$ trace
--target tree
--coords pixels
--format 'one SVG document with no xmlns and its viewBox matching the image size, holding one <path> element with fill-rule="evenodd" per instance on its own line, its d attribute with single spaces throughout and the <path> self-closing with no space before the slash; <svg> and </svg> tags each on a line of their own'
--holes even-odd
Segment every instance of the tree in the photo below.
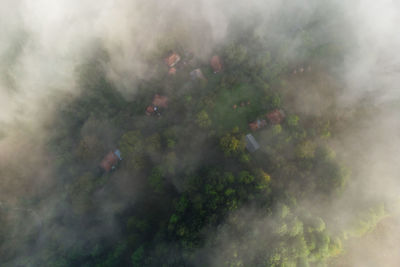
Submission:
<svg viewBox="0 0 400 267">
<path fill-rule="evenodd" d="M 208 114 L 205 110 L 203 110 L 199 112 L 196 117 L 196 122 L 199 127 L 204 129 L 209 127 L 210 125 L 211 127 L 211 121 Z"/>
<path fill-rule="evenodd" d="M 176 174 L 175 173 L 175 169 L 178 163 L 178 160 L 175 152 L 168 152 L 165 156 L 162 164 L 164 172 L 170 175 Z"/>
<path fill-rule="evenodd" d="M 233 67 L 237 67 L 243 64 L 243 63 L 247 57 L 247 51 L 246 47 L 240 44 L 232 44 L 228 46 L 227 46 L 225 51 L 225 55 L 226 65 L 229 66 Z"/>
<path fill-rule="evenodd" d="M 314 157 L 316 146 L 315 144 L 308 140 L 304 142 L 303 142 L 297 146 L 296 151 L 297 158 L 298 157 L 302 159 L 309 159 Z"/>
<path fill-rule="evenodd" d="M 119 142 L 119 147 L 122 155 L 126 164 L 134 169 L 138 170 L 143 168 L 145 164 L 144 155 L 144 144 L 142 134 L 138 131 L 129 131 L 122 136 Z"/>
<path fill-rule="evenodd" d="M 159 134 L 157 133 L 154 134 L 150 136 L 145 139 L 146 149 L 146 150 L 148 153 L 152 153 L 159 152 L 161 148 L 161 138 Z"/>
<path fill-rule="evenodd" d="M 225 135 L 220 139 L 220 145 L 225 155 L 225 156 L 229 156 L 236 155 L 241 151 L 243 151 L 245 146 L 243 142 L 244 141 L 239 140 L 237 137 L 232 134 L 229 133 Z"/>
<path fill-rule="evenodd" d="M 289 115 L 286 120 L 288 125 L 294 127 L 292 126 L 296 126 L 298 125 L 299 117 L 296 115 Z"/>
<path fill-rule="evenodd" d="M 91 195 L 95 188 L 96 182 L 95 178 L 92 173 L 86 172 L 77 178 L 68 190 L 72 206 L 75 212 L 81 214 L 88 212 L 92 207 L 94 203 L 92 201 Z"/>
<path fill-rule="evenodd" d="M 249 184 L 253 182 L 254 180 L 254 176 L 252 175 L 247 171 L 241 171 L 239 174 L 239 181 L 244 184 Z"/>
<path fill-rule="evenodd" d="M 131 257 L 131 262 L 133 267 L 138 267 L 142 266 L 144 257 L 144 248 L 145 247 L 141 246 L 135 250 Z"/>
<path fill-rule="evenodd" d="M 143 152 L 143 138 L 140 132 L 138 131 L 129 131 L 129 132 L 124 133 L 119 142 L 119 147 L 124 158 L 130 158 L 135 154 Z"/>
<path fill-rule="evenodd" d="M 326 193 L 337 192 L 338 194 L 343 187 L 346 181 L 349 174 L 346 168 L 340 165 L 336 161 L 330 160 L 326 160 L 318 164 L 316 172 L 318 176 L 317 185 L 319 190 Z"/>
<path fill-rule="evenodd" d="M 97 158 L 96 157 L 104 150 L 104 148 L 102 144 L 98 139 L 97 137 L 93 135 L 88 135 L 90 136 L 84 136 L 79 143 L 76 151 L 77 153 L 78 158 L 84 161 L 92 160 Z"/>
<path fill-rule="evenodd" d="M 276 125 L 275 124 L 272 128 L 273 135 L 275 135 L 275 136 L 280 134 L 282 132 L 282 128 L 280 124 Z"/>
<path fill-rule="evenodd" d="M 151 187 L 155 192 L 160 193 L 162 192 L 163 186 L 164 181 L 161 169 L 158 167 L 154 167 L 156 168 L 153 168 L 149 177 L 148 180 Z"/>
</svg>

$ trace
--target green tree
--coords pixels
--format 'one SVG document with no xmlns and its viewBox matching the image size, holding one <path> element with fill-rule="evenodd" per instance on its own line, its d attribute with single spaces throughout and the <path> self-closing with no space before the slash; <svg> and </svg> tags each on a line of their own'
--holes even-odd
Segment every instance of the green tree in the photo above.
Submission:
<svg viewBox="0 0 400 267">
<path fill-rule="evenodd" d="M 208 114 L 205 110 L 203 110 L 199 112 L 196 117 L 196 122 L 199 127 L 205 129 L 211 126 L 211 121 Z"/>
<path fill-rule="evenodd" d="M 254 176 L 252 175 L 247 171 L 241 171 L 239 174 L 239 181 L 244 184 L 249 184 L 253 182 L 254 180 Z"/>
<path fill-rule="evenodd" d="M 76 213 L 83 214 L 87 212 L 92 208 L 94 204 L 92 200 L 91 196 L 96 186 L 96 180 L 93 174 L 88 171 L 77 178 L 72 184 L 69 188 L 69 195 L 70 199 L 73 209 Z"/>
<path fill-rule="evenodd" d="M 314 143 L 308 140 L 304 142 L 303 142 L 297 146 L 296 151 L 297 158 L 298 157 L 302 159 L 309 159 L 314 157 L 316 146 Z"/>
<path fill-rule="evenodd" d="M 288 125 L 294 127 L 292 126 L 296 126 L 298 125 L 299 117 L 296 115 L 289 115 L 286 120 Z"/>
<path fill-rule="evenodd" d="M 93 135 L 87 135 L 89 136 L 84 136 L 79 143 L 76 150 L 78 158 L 81 160 L 86 161 L 92 160 L 97 158 L 100 153 L 104 150 L 103 144 L 99 141 L 97 137 Z"/>
<path fill-rule="evenodd" d="M 164 184 L 164 180 L 161 168 L 157 167 L 153 168 L 149 177 L 148 180 L 151 187 L 155 192 L 160 193 L 162 192 Z"/>
<path fill-rule="evenodd" d="M 154 134 L 150 136 L 145 139 L 146 148 L 147 152 L 153 153 L 158 152 L 160 152 L 161 146 L 161 136 L 157 133 Z"/>
<path fill-rule="evenodd" d="M 232 44 L 228 46 L 227 46 L 225 50 L 225 57 L 226 65 L 229 66 L 233 67 L 237 67 L 243 64 L 247 57 L 247 48 L 244 46 L 240 44 Z"/>
<path fill-rule="evenodd" d="M 232 134 L 229 134 L 229 133 L 225 135 L 220 139 L 220 145 L 225 155 L 228 156 L 237 155 L 239 152 L 244 150 L 244 145 L 243 141 L 239 140 L 237 137 Z"/>
<path fill-rule="evenodd" d="M 138 267 L 143 266 L 144 255 L 145 251 L 143 246 L 141 246 L 135 250 L 131 257 L 131 262 L 133 267 Z"/>
<path fill-rule="evenodd" d="M 134 169 L 138 170 L 143 168 L 145 164 L 144 155 L 144 143 L 142 135 L 139 131 L 129 131 L 122 136 L 119 142 L 119 148 L 126 164 Z"/>
</svg>

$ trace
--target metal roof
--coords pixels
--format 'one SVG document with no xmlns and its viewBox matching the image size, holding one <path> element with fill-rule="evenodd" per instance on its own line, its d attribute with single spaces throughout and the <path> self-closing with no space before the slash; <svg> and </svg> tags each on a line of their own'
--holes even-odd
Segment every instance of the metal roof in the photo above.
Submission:
<svg viewBox="0 0 400 267">
<path fill-rule="evenodd" d="M 247 149 L 250 153 L 254 152 L 260 148 L 260 146 L 255 139 L 252 134 L 247 134 L 245 138 L 246 140 L 246 147 Z"/>
<path fill-rule="evenodd" d="M 118 160 L 122 160 L 120 149 L 119 151 L 118 149 L 114 151 L 114 154 L 120 159 Z"/>
</svg>

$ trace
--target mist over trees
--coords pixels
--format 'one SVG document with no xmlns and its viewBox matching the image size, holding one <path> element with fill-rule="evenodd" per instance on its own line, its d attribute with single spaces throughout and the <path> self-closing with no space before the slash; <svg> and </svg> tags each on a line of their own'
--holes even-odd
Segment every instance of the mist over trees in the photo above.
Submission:
<svg viewBox="0 0 400 267">
<path fill-rule="evenodd" d="M 248 4 L 203 1 L 197 4 L 174 1 L 169 3 L 125 1 L 78 4 L 72 1 L 58 4 L 41 1 L 50 10 L 42 19 L 37 5 L 20 1 L 18 6 L 8 2 L 11 18 L 4 28 L 8 41 L 1 47 L 0 90 L 6 104 L 0 119 L 0 266 L 7 266 L 346 266 L 357 243 L 398 213 L 397 177 L 399 100 L 392 87 L 393 81 L 400 80 L 397 72 L 375 76 L 374 84 L 366 84 L 368 73 L 376 70 L 353 50 L 365 48 L 361 41 L 372 37 L 364 34 L 364 27 L 356 28 L 348 11 L 358 6 L 315 1 L 306 2 L 252 1 Z M 371 61 L 385 60 L 374 55 L 384 44 L 371 43 Z M 391 32 L 392 19 L 382 23 L 382 31 Z M 394 260 L 387 260 L 384 266 L 396 266 Z M 394 58 L 388 64 L 391 68 L 397 64 Z M 357 10 L 361 22 L 365 13 Z M 61 24 L 65 35 L 57 33 Z M 397 36 L 387 47 L 397 44 Z M 373 32 L 380 32 L 380 27 L 372 27 Z M 387 227 L 396 233 L 397 227 Z"/>
</svg>

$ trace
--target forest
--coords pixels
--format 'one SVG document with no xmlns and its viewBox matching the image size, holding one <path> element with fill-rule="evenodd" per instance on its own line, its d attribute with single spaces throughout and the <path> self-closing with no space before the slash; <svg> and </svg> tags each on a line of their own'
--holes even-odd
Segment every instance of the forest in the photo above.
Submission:
<svg viewBox="0 0 400 267">
<path fill-rule="evenodd" d="M 372 232 L 379 223 L 393 212 L 393 202 L 360 194 L 347 205 L 346 199 L 362 172 L 337 143 L 353 129 L 361 129 L 382 112 L 382 106 L 376 105 L 374 93 L 363 94 L 363 100 L 344 106 L 341 97 L 347 92 L 339 66 L 345 61 L 351 41 L 343 42 L 349 33 L 345 30 L 339 35 L 332 35 L 332 18 L 340 15 L 325 16 L 327 11 L 326 7 L 315 10 L 311 17 L 289 20 L 295 12 L 281 11 L 272 22 L 279 27 L 280 36 L 268 31 L 260 32 L 257 18 L 248 23 L 246 16 L 229 20 L 226 37 L 216 45 L 211 44 L 206 55 L 196 53 L 188 40 L 189 36 L 176 31 L 159 40 L 154 49 L 143 57 L 151 72 L 123 92 L 109 74 L 108 67 L 114 56 L 100 41 L 93 44 L 73 70 L 79 92 L 63 91 L 57 93 L 51 118 L 46 120 L 43 127 L 46 133 L 42 150 L 46 158 L 35 158 L 27 145 L 24 149 L 26 172 L 18 164 L 2 165 L 0 176 L 9 178 L 1 182 L 5 197 L 0 199 L 0 258 L 1 266 L 92 266 L 101 267 L 124 266 L 256 266 L 285 267 L 344 266 L 347 244 Z M 6 199 L 11 188 L 21 188 L 21 197 Z M 34 175 L 40 185 L 31 186 L 23 180 Z M 51 182 L 40 182 L 45 169 L 50 172 Z M 0 140 L 6 138 L 9 127 L 25 127 L 5 125 L 4 135 L 0 133 Z M 16 40 L 23 47 L 26 36 Z M 10 85 L 13 78 L 5 75 Z"/>
</svg>

